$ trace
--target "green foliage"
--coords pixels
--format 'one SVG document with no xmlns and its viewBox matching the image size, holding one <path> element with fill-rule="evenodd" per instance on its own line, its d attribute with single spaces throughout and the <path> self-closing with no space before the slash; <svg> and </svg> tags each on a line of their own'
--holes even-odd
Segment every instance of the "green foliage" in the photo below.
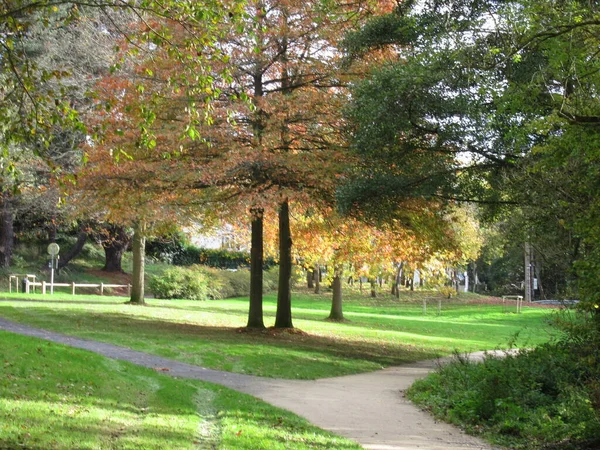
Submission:
<svg viewBox="0 0 600 450">
<path fill-rule="evenodd" d="M 221 299 L 237 297 L 247 297 L 250 292 L 250 273 L 247 269 L 233 270 L 223 270 L 197 265 L 186 267 L 172 267 L 166 270 L 162 274 L 151 277 L 149 287 L 156 298 L 167 299 L 183 299 L 198 300 Z M 263 291 L 270 292 L 277 290 L 278 274 L 277 268 L 273 268 L 264 272 L 263 281 Z"/>
<path fill-rule="evenodd" d="M 155 240 L 148 243 L 146 250 L 147 256 L 155 258 L 161 261 L 179 266 L 189 266 L 198 264 L 221 269 L 236 269 L 249 266 L 249 253 L 218 249 L 210 249 L 198 247 L 188 243 L 180 237 L 176 237 L 171 240 Z M 268 264 L 273 265 L 272 259 Z"/>
<path fill-rule="evenodd" d="M 156 298 L 173 299 L 207 300 L 210 298 L 212 291 L 210 284 L 214 287 L 214 283 L 210 283 L 210 279 L 203 270 L 198 268 L 198 266 L 193 266 L 188 268 L 180 267 L 175 267 L 168 269 L 159 276 L 152 277 L 149 283 L 149 287 Z"/>
<path fill-rule="evenodd" d="M 467 428 L 472 431 L 486 434 L 495 442 L 518 449 L 540 449 L 545 448 L 578 449 L 596 448 L 600 443 L 600 379 L 599 334 L 589 319 L 559 317 L 559 327 L 567 333 L 560 341 L 546 344 L 532 350 L 526 350 L 500 358 L 489 356 L 480 364 L 473 363 L 459 356 L 456 362 L 443 367 L 436 373 L 412 386 L 409 393 L 410 398 L 431 410 L 435 415 Z"/>
<path fill-rule="evenodd" d="M 174 265 L 186 266 L 196 264 L 200 264 L 212 267 L 224 269 L 235 269 L 249 266 L 249 254 L 241 252 L 233 252 L 225 250 L 199 248 L 192 245 L 183 247 L 180 252 L 174 253 L 173 260 Z"/>
</svg>

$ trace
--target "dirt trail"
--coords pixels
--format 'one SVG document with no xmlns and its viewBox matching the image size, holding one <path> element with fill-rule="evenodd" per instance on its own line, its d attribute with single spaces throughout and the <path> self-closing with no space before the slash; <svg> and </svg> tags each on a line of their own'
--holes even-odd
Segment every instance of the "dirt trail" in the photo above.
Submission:
<svg viewBox="0 0 600 450">
<path fill-rule="evenodd" d="M 467 435 L 455 427 L 435 421 L 430 415 L 421 411 L 404 398 L 403 391 L 417 379 L 421 378 L 436 367 L 439 361 L 426 361 L 389 368 L 370 373 L 311 381 L 272 379 L 218 371 L 191 365 L 109 344 L 72 337 L 19 324 L 0 318 L 0 329 L 48 340 L 91 351 L 111 358 L 128 361 L 145 367 L 168 369 L 164 372 L 175 377 L 196 379 L 216 383 L 238 391 L 250 394 L 276 406 L 286 409 L 304 417 L 317 426 L 354 440 L 367 449 L 378 450 L 406 450 L 410 449 L 431 450 L 490 450 L 496 448 L 476 438 Z M 472 354 L 471 358 L 481 358 L 483 353 Z"/>
</svg>

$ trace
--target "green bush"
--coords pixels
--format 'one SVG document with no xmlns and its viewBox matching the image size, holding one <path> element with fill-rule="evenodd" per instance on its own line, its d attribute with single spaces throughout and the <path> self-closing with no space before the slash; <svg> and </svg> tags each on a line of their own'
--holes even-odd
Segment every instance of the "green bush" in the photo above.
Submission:
<svg viewBox="0 0 600 450">
<path fill-rule="evenodd" d="M 169 299 L 191 299 L 196 300 L 219 299 L 250 296 L 250 271 L 245 269 L 235 270 L 223 270 L 197 265 L 187 267 L 173 267 L 166 270 L 163 274 L 150 278 L 149 285 L 151 291 L 156 298 Z M 263 291 L 268 292 L 277 289 L 278 268 L 273 268 L 264 272 Z"/>
<path fill-rule="evenodd" d="M 437 416 L 476 432 L 487 434 L 494 442 L 517 449 L 588 449 L 600 447 L 600 404 L 598 371 L 596 361 L 592 361 L 589 354 L 583 357 L 579 346 L 567 339 L 561 342 L 544 345 L 533 350 L 499 358 L 489 356 L 480 364 L 470 362 L 461 357 L 454 363 L 443 367 L 436 373 L 414 384 L 408 391 L 409 398 L 419 404 L 428 408 Z"/>
<path fill-rule="evenodd" d="M 211 285 L 210 281 L 204 272 L 194 267 L 173 267 L 165 271 L 162 275 L 152 277 L 149 282 L 150 289 L 156 298 L 167 299 L 179 299 L 206 300 L 211 298 Z"/>
</svg>

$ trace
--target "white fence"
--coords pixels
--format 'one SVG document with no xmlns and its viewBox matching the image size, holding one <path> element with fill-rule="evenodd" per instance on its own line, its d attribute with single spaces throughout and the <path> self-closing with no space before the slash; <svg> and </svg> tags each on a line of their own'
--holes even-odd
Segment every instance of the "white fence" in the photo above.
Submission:
<svg viewBox="0 0 600 450">
<path fill-rule="evenodd" d="M 29 294 L 36 291 L 36 287 L 40 287 L 43 294 L 47 294 L 49 287 L 52 291 L 54 287 L 71 287 L 71 294 L 75 296 L 77 288 L 93 288 L 98 289 L 100 295 L 104 295 L 104 288 L 127 288 L 127 296 L 131 296 L 131 284 L 124 285 L 118 284 L 94 283 L 50 283 L 43 281 L 39 282 L 35 281 L 35 276 L 31 275 L 11 275 L 9 278 L 9 291 L 12 292 L 13 279 L 15 282 L 15 291 L 19 293 L 19 278 L 23 280 L 25 289 L 25 293 Z"/>
<path fill-rule="evenodd" d="M 523 300 L 523 296 L 516 295 L 514 296 L 504 296 L 502 297 L 503 303 L 503 312 L 507 312 L 507 307 L 506 302 L 509 301 L 516 301 L 516 310 L 517 314 L 520 314 L 522 309 Z"/>
</svg>

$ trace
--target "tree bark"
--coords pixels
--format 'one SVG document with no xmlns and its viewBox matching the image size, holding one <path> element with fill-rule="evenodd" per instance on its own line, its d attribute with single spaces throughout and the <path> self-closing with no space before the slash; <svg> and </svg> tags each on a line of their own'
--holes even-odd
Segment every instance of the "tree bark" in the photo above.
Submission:
<svg viewBox="0 0 600 450">
<path fill-rule="evenodd" d="M 403 274 L 403 272 L 404 262 L 401 262 L 398 266 L 392 289 L 392 295 L 395 295 L 397 299 L 398 298 L 400 297 L 400 286 Z"/>
<path fill-rule="evenodd" d="M 279 211 L 279 242 L 280 264 L 278 290 L 277 306 L 275 328 L 293 328 L 291 306 L 291 283 L 292 257 L 291 253 L 292 243 L 290 227 L 289 204 L 286 199 L 280 206 Z"/>
<path fill-rule="evenodd" d="M 263 217 L 264 211 L 260 208 L 255 208 L 251 210 L 251 272 L 249 309 L 247 327 L 261 329 L 265 328 L 263 317 L 263 222 Z"/>
<path fill-rule="evenodd" d="M 123 272 L 122 265 L 122 257 L 126 250 L 127 246 L 125 245 L 116 245 L 113 243 L 108 246 L 104 246 L 105 256 L 105 264 L 102 270 L 108 272 Z"/>
<path fill-rule="evenodd" d="M 14 248 L 14 219 L 12 201 L 12 195 L 5 191 L 0 194 L 1 209 L 0 214 L 0 267 L 10 267 Z"/>
<path fill-rule="evenodd" d="M 313 271 L 314 287 L 314 293 L 316 294 L 320 294 L 320 284 L 321 280 L 320 271 L 320 267 L 317 263 Z"/>
<path fill-rule="evenodd" d="M 340 268 L 336 267 L 332 285 L 333 290 L 331 312 L 330 310 L 329 320 L 341 321 L 345 318 L 343 317 L 342 302 L 342 291 L 341 272 Z"/>
<path fill-rule="evenodd" d="M 118 272 L 123 273 L 122 264 L 122 258 L 131 241 L 131 237 L 124 226 L 110 224 L 110 225 L 104 227 L 102 231 L 98 233 L 97 237 L 104 249 L 105 253 L 105 264 L 102 270 L 108 272 Z"/>
<path fill-rule="evenodd" d="M 130 300 L 131 303 L 141 304 L 145 304 L 144 295 L 145 263 L 145 257 L 146 231 L 144 223 L 137 223 L 134 225 L 133 246 L 133 265 L 132 284 Z"/>
<path fill-rule="evenodd" d="M 372 298 L 376 298 L 377 296 L 376 288 L 377 284 L 377 282 L 375 278 L 371 278 L 370 281 L 371 290 L 370 294 Z"/>
<path fill-rule="evenodd" d="M 81 230 L 78 235 L 77 241 L 73 247 L 69 251 L 69 252 L 60 259 L 58 265 L 58 271 L 64 268 L 68 265 L 70 261 L 77 257 L 81 252 L 87 240 L 88 236 L 87 231 Z"/>
<path fill-rule="evenodd" d="M 306 274 L 307 288 L 310 289 L 314 289 L 314 279 L 315 275 L 314 270 L 308 270 L 308 268 Z"/>
</svg>

